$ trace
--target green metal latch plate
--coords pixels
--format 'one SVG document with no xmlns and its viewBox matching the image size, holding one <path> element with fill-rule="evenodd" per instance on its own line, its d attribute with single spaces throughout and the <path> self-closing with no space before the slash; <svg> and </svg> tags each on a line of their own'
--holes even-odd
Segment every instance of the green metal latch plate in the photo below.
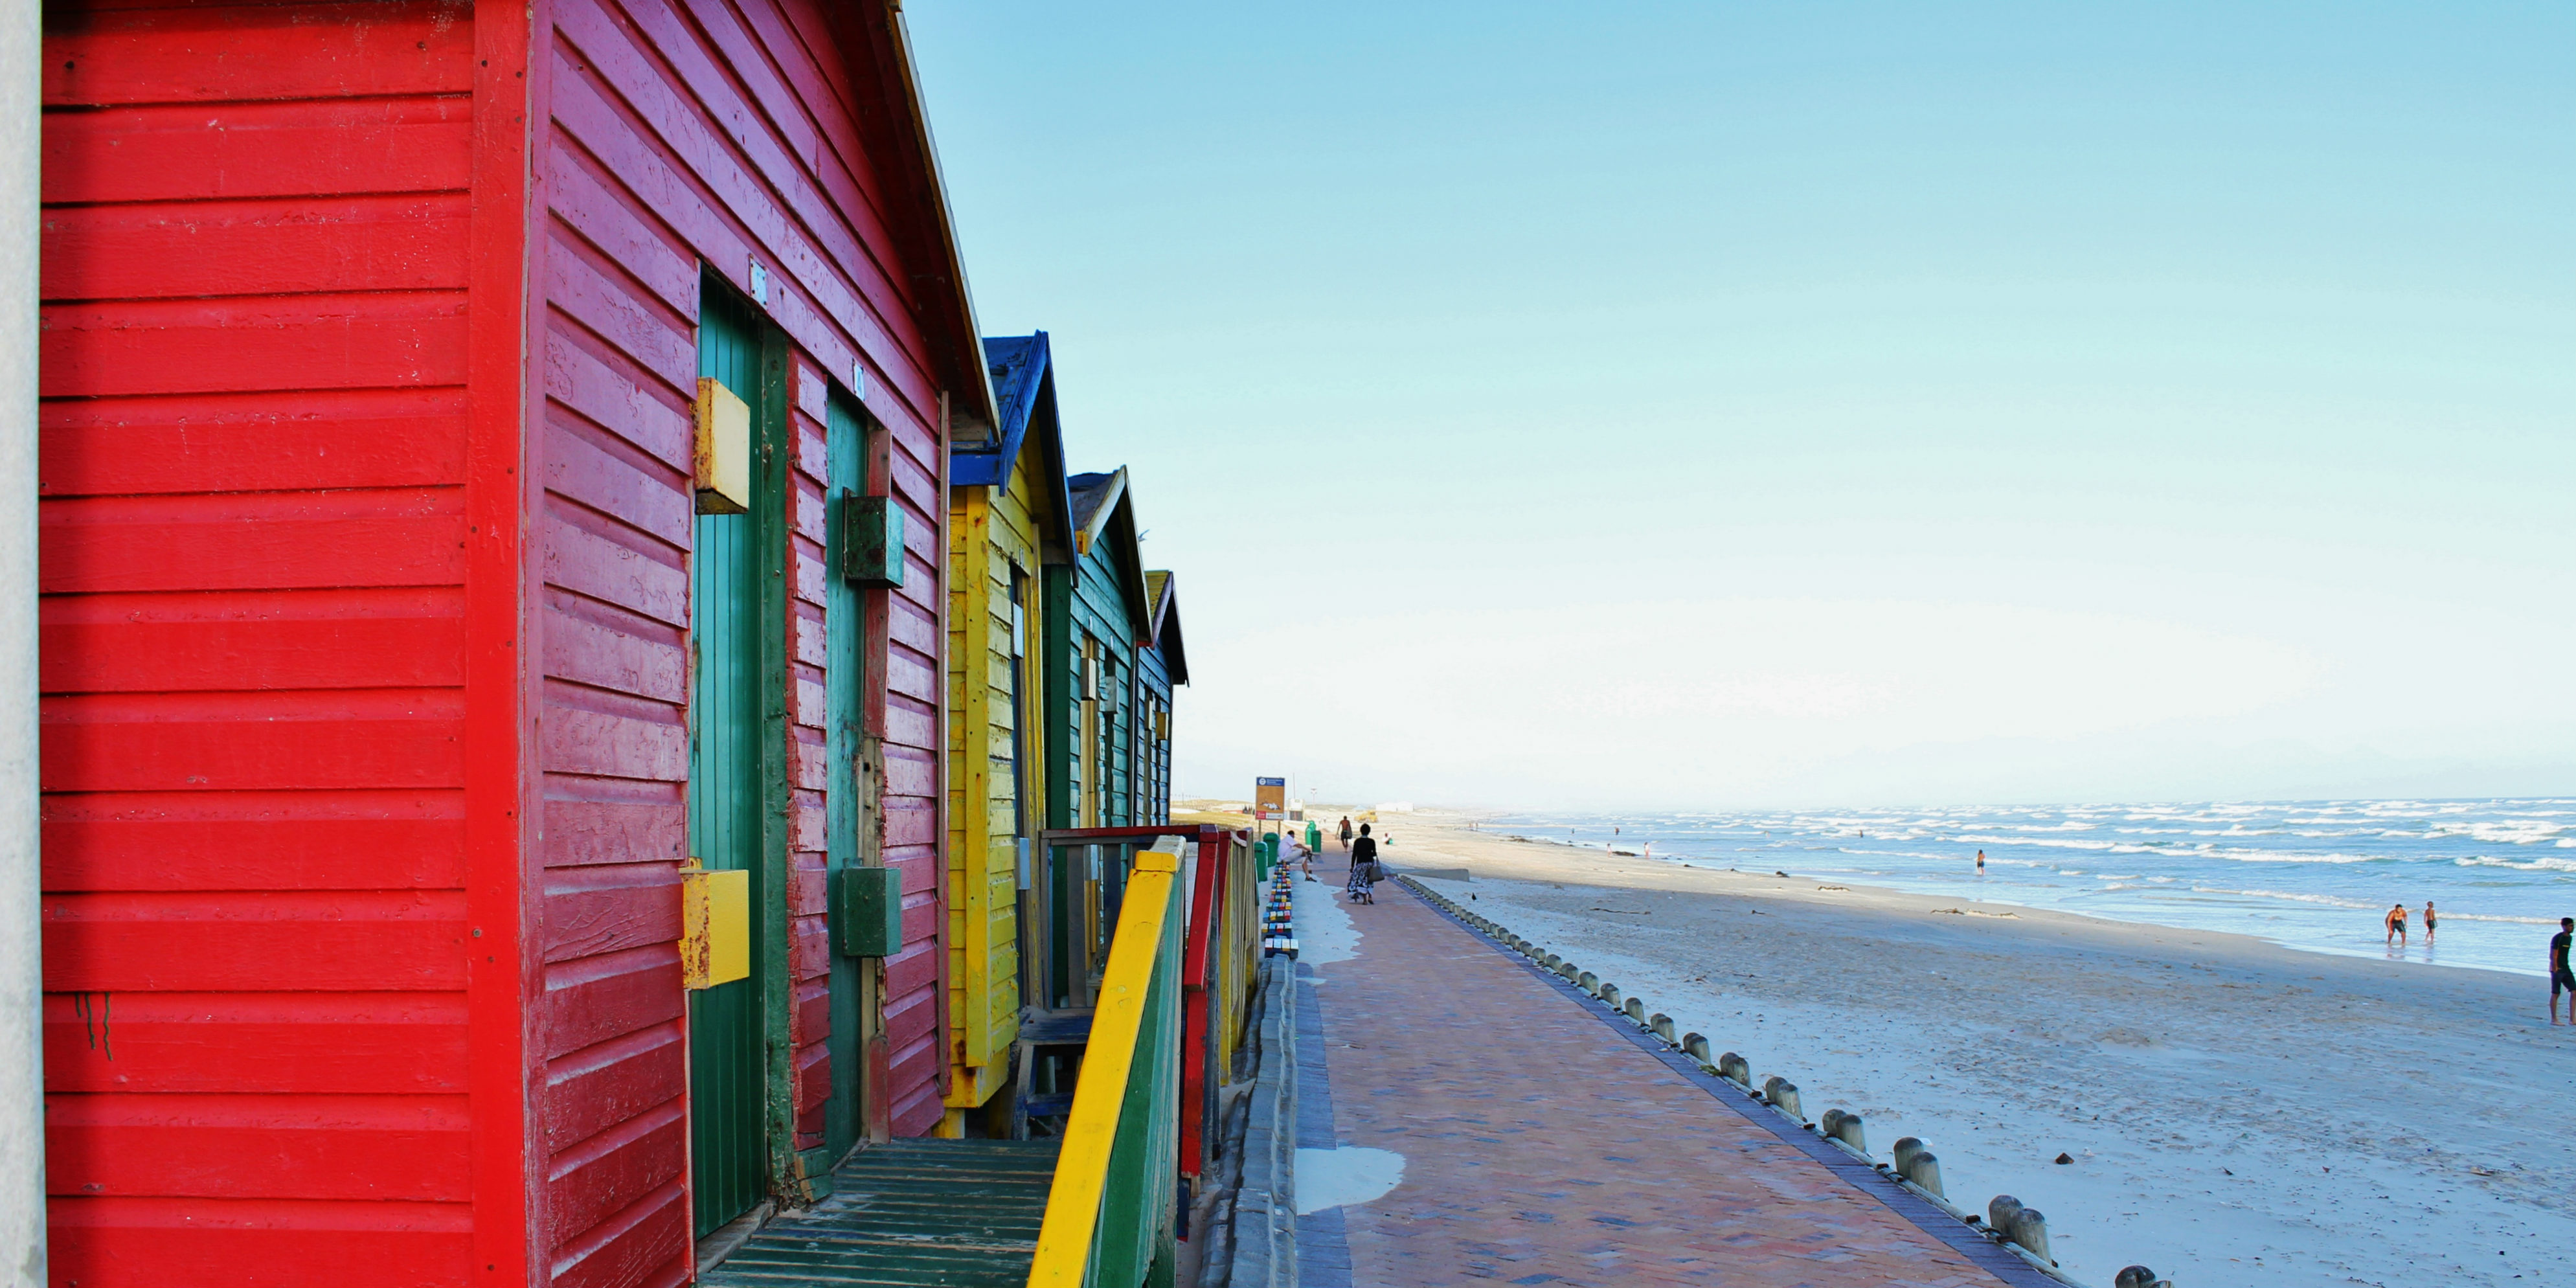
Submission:
<svg viewBox="0 0 2576 1288">
<path fill-rule="evenodd" d="M 844 499 L 844 577 L 861 588 L 894 589 L 903 587 L 906 575 L 904 512 L 885 496 L 848 495 Z"/>
<path fill-rule="evenodd" d="M 847 957 L 883 957 L 893 955 L 902 945 L 902 894 L 899 869 L 887 867 L 852 867 L 841 870 L 838 883 L 838 900 L 834 919 L 839 951 Z"/>
</svg>

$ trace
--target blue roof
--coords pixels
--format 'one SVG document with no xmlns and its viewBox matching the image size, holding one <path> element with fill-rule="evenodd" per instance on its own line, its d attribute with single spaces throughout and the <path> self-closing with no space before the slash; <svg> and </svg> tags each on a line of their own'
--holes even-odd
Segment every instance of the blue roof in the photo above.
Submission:
<svg viewBox="0 0 2576 1288">
<path fill-rule="evenodd" d="M 1007 486 L 1013 464 L 1032 433 L 1043 452 L 1032 477 L 1039 489 L 1053 489 L 1051 514 L 1039 518 L 1059 540 L 1069 541 L 1071 506 L 1065 470 L 1048 335 L 1043 330 L 1024 337 L 984 337 L 983 344 L 998 410 L 997 434 L 990 442 L 951 445 L 950 486 Z"/>
<path fill-rule="evenodd" d="M 951 482 L 953 486 L 1004 485 L 1031 424 L 1043 408 L 1046 420 L 1053 422 L 1054 416 L 1050 346 L 1046 332 L 1019 337 L 985 337 L 982 341 L 997 403 L 997 432 L 992 442 L 954 447 L 951 453 Z"/>
</svg>

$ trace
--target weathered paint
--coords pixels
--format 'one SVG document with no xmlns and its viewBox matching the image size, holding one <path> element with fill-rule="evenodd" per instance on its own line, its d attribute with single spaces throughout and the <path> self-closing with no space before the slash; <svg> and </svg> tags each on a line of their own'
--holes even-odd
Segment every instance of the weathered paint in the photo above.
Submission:
<svg viewBox="0 0 2576 1288">
<path fill-rule="evenodd" d="M 1042 819 L 1046 745 L 1039 715 L 1040 670 L 1046 642 L 1038 576 L 1045 551 L 1070 549 L 1059 438 L 1046 336 L 987 340 L 1002 419 L 992 443 L 953 446 L 950 526 L 949 753 L 950 1082 L 942 1135 L 963 1134 L 965 1112 L 985 1105 L 1005 1083 L 1021 1013 L 1018 856 L 1033 843 Z"/>
<path fill-rule="evenodd" d="M 757 911 L 779 978 L 763 1004 L 763 1114 L 770 1188 L 793 1197 L 800 1150 L 823 1146 L 832 1078 L 825 899 L 827 765 L 823 512 L 829 390 L 865 369 L 871 487 L 906 511 L 908 586 L 865 596 L 864 734 L 875 751 L 862 848 L 905 872 L 907 945 L 882 968 L 872 1107 L 881 1130 L 924 1132 L 941 1113 L 940 702 L 945 431 L 992 414 L 900 31 L 891 9 L 800 0 L 540 0 L 514 5 L 423 3 L 48 7 L 42 453 L 52 1214 L 57 1274 L 89 1284 L 194 1282 L 206 1264 L 255 1266 L 274 1283 L 676 1284 L 689 1273 L 686 1054 L 678 958 L 694 530 L 690 428 L 701 268 L 745 296 L 762 266 L 784 418 L 759 482 L 778 502 L 775 544 L 764 544 L 763 863 L 775 896 Z M 168 1122 L 159 1091 L 215 1096 L 221 1112 Z M 89 1045 L 83 1013 L 116 1016 L 116 1060 Z"/>
<path fill-rule="evenodd" d="M 1053 698 L 1049 716 L 1065 729 L 1050 762 L 1050 773 L 1062 772 L 1062 782 L 1050 782 L 1052 827 L 1119 827 L 1136 822 L 1131 793 L 1132 674 L 1135 648 L 1149 630 L 1143 573 L 1137 556 L 1136 527 L 1124 469 L 1108 474 L 1077 475 L 1068 480 L 1075 542 L 1070 564 L 1051 566 L 1048 584 L 1050 626 L 1062 632 L 1050 641 L 1049 689 L 1062 684 L 1062 696 Z M 1092 696 L 1086 696 L 1085 665 L 1098 668 Z"/>
<path fill-rule="evenodd" d="M 784 658 L 775 633 L 762 628 L 776 618 L 773 579 L 783 506 L 771 469 L 762 468 L 757 488 L 746 478 L 737 513 L 696 513 L 690 559 L 690 683 L 685 791 L 688 855 L 706 870 L 743 873 L 750 888 L 750 969 L 745 978 L 691 994 L 688 1000 L 691 1181 L 694 1237 L 702 1237 L 753 1208 L 769 1193 L 767 1018 L 777 1013 L 784 975 L 773 910 L 785 906 L 770 853 L 786 845 L 762 752 L 773 739 L 774 704 L 763 701 Z M 720 279 L 702 283 L 697 337 L 699 374 L 744 402 L 763 464 L 776 460 L 783 431 L 783 346 L 755 303 L 739 298 Z"/>
<path fill-rule="evenodd" d="M 825 576 L 823 623 L 826 896 L 833 881 L 846 880 L 862 865 L 862 836 L 875 820 L 874 776 L 862 772 L 864 670 L 863 618 L 858 590 L 845 577 Z M 820 1146 L 811 1143 L 810 1118 L 800 1118 L 798 1144 L 809 1176 L 824 1175 L 861 1137 L 866 1127 L 862 1052 L 872 1035 L 876 964 L 830 950 L 826 988 L 825 1095 Z M 866 495 L 867 420 L 850 391 L 834 389 L 827 395 L 826 569 L 836 568 L 853 535 L 845 529 L 851 498 Z"/>
<path fill-rule="evenodd" d="M 1067 480 L 1073 546 L 1044 570 L 1048 651 L 1045 676 L 1049 757 L 1049 829 L 1123 827 L 1135 822 L 1131 791 L 1134 647 L 1147 630 L 1147 610 L 1125 470 L 1074 476 Z M 1103 886 L 1123 873 L 1123 855 L 1113 849 L 1095 869 L 1087 845 L 1042 849 L 1047 864 L 1039 879 L 1046 894 L 1049 1005 L 1083 1005 L 1109 939 L 1115 888 Z"/>
</svg>

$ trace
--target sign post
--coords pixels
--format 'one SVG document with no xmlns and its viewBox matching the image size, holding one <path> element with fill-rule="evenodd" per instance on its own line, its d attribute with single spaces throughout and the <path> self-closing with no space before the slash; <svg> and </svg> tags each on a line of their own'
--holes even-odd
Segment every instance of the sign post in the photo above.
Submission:
<svg viewBox="0 0 2576 1288">
<path fill-rule="evenodd" d="M 1285 779 L 1277 777 L 1256 777 L 1254 812 L 1256 820 L 1256 852 L 1263 856 L 1256 876 L 1267 880 L 1270 867 L 1278 862 L 1280 857 L 1278 844 L 1262 825 L 1278 820 L 1284 812 Z"/>
</svg>

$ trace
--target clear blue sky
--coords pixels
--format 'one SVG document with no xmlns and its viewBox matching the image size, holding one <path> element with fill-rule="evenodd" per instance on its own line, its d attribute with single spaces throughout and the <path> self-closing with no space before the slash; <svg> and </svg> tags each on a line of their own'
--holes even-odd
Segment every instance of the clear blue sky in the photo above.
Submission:
<svg viewBox="0 0 2576 1288">
<path fill-rule="evenodd" d="M 1181 789 L 1240 798 L 1252 773 L 1292 773 L 1330 798 L 1540 806 L 1695 806 L 2576 792 L 2576 5 L 1357 4 L 1108 6 L 916 0 L 907 10 L 983 329 L 1053 333 L 1074 467 L 1133 466 L 1149 565 L 1178 571 L 1194 678 L 1178 718 Z"/>
</svg>

